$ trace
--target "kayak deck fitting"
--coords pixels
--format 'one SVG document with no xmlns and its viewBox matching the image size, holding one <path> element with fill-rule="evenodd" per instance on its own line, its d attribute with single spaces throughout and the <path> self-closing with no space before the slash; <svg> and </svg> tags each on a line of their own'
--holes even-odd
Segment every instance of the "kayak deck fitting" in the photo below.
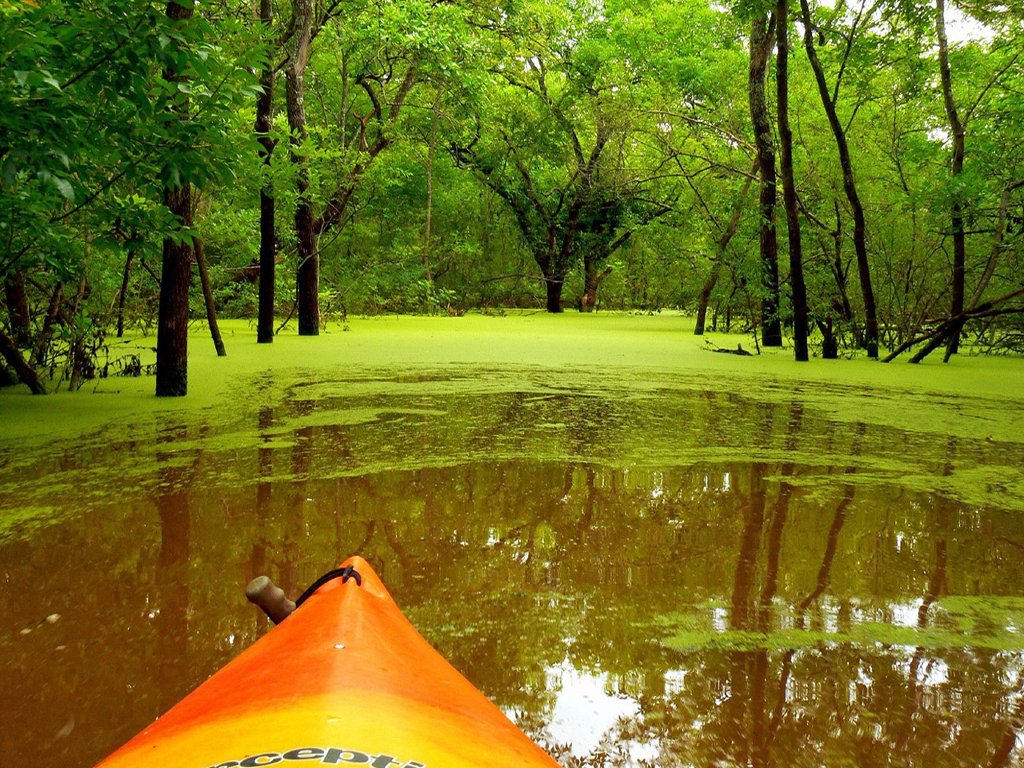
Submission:
<svg viewBox="0 0 1024 768">
<path fill-rule="evenodd" d="M 162 768 L 251 768 L 281 764 L 365 765 L 374 768 L 557 768 L 557 764 L 427 643 L 403 614 L 367 561 L 355 556 L 344 562 L 336 577 L 318 585 L 296 611 L 102 763 L 103 768 L 152 766 Z"/>
</svg>

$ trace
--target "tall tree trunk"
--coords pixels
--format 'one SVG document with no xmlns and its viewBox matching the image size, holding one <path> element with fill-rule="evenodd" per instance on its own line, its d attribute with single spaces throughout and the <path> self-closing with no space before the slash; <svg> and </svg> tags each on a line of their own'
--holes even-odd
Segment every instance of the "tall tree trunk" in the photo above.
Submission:
<svg viewBox="0 0 1024 768">
<path fill-rule="evenodd" d="M 183 396 L 187 394 L 187 362 L 189 291 L 192 255 L 191 245 L 168 236 L 163 243 L 163 252 L 157 342 L 156 396 Z M 191 184 L 185 181 L 180 187 L 164 189 L 164 204 L 182 228 L 191 228 L 192 220 Z M 167 17 L 176 22 L 186 22 L 193 17 L 194 5 L 190 2 L 186 7 L 171 0 L 166 9 Z M 164 79 L 170 82 L 182 82 L 187 78 L 171 69 L 164 71 Z M 179 120 L 188 120 L 188 99 L 175 109 Z"/>
<path fill-rule="evenodd" d="M 89 366 L 89 361 L 86 355 L 84 334 L 80 333 L 75 336 L 71 351 L 72 362 L 68 388 L 70 392 L 75 392 L 79 390 L 83 384 L 86 378 L 91 378 L 91 374 L 87 374 L 87 369 Z"/>
<path fill-rule="evenodd" d="M 965 151 L 966 128 L 959 115 L 952 89 L 947 37 L 945 26 L 945 0 L 936 0 L 936 26 L 940 79 L 945 109 L 950 129 L 953 151 L 952 163 L 953 195 L 951 218 L 954 255 L 953 266 L 950 317 L 954 318 L 962 314 L 964 307 L 965 287 L 966 239 L 962 200 L 956 183 L 963 170 Z M 947 345 L 947 359 L 958 351 L 960 338 L 961 325 L 950 333 Z"/>
<path fill-rule="evenodd" d="M 791 287 L 794 318 L 794 351 L 796 361 L 808 361 L 808 313 L 806 288 L 803 271 L 801 235 L 793 168 L 792 135 L 789 119 L 788 67 L 789 0 L 777 0 L 776 8 L 777 56 L 777 107 L 780 149 L 780 167 L 784 191 L 783 195 L 787 221 Z"/>
<path fill-rule="evenodd" d="M 288 118 L 291 134 L 291 160 L 296 166 L 296 183 L 298 198 L 295 214 L 295 224 L 298 249 L 297 292 L 299 335 L 318 335 L 320 323 L 319 296 L 319 256 L 317 252 L 313 213 L 308 194 L 310 184 L 307 160 L 299 149 L 307 138 L 304 98 L 304 74 L 308 61 L 313 9 L 311 0 L 292 0 L 294 30 L 286 81 L 286 95 Z"/>
<path fill-rule="evenodd" d="M 562 292 L 564 285 L 564 277 L 552 276 L 545 276 L 546 292 L 546 308 L 549 313 L 559 313 L 563 312 L 561 300 Z"/>
<path fill-rule="evenodd" d="M 14 340 L 18 347 L 27 348 L 31 343 L 31 333 L 29 309 L 25 285 L 24 273 L 19 268 L 8 275 L 4 283 L 5 295 Z"/>
<path fill-rule="evenodd" d="M 14 340 L 10 337 L 0 327 L 0 354 L 21 382 L 26 384 L 33 394 L 42 395 L 47 393 L 46 389 L 34 368 L 27 363 Z"/>
<path fill-rule="evenodd" d="M 818 58 L 814 42 L 814 33 L 808 0 L 800 0 L 804 27 L 804 42 L 808 57 L 814 73 L 821 101 L 826 112 L 836 143 L 843 174 L 844 190 L 851 207 L 854 219 L 854 241 L 860 281 L 865 310 L 865 329 L 864 342 L 869 358 L 878 358 L 878 321 L 866 245 L 866 227 L 864 211 L 857 191 L 845 129 L 837 114 L 835 99 L 829 92 L 823 68 Z"/>
<path fill-rule="evenodd" d="M 207 267 L 204 244 L 201 238 L 195 237 L 194 242 L 195 257 L 200 277 L 209 328 L 218 356 L 223 357 L 227 355 L 218 324 L 210 280 Z"/>
<path fill-rule="evenodd" d="M 432 106 L 432 119 L 426 170 L 426 185 L 427 189 L 424 242 L 423 253 L 422 257 L 426 281 L 433 282 L 430 264 L 430 256 L 432 225 L 433 195 L 434 190 L 433 177 L 439 118 L 438 113 L 441 95 L 439 91 Z"/>
<path fill-rule="evenodd" d="M 840 298 L 833 300 L 831 309 L 836 312 L 841 320 L 848 324 L 853 322 L 853 311 L 849 300 L 847 283 L 842 254 L 844 238 L 840 205 L 838 200 L 834 200 L 836 220 L 836 228 L 830 233 L 833 240 L 833 253 L 830 266 Z M 835 318 L 830 314 L 815 321 L 822 334 L 822 359 L 838 359 L 838 339 L 835 327 Z M 858 342 L 863 347 L 863 338 L 858 329 Z"/>
<path fill-rule="evenodd" d="M 191 247 L 183 243 L 177 243 L 171 238 L 165 238 L 163 245 L 163 254 L 157 340 L 156 396 L 183 396 L 187 394 L 187 360 L 189 293 L 189 286 L 191 274 Z M 190 187 L 186 185 L 182 189 L 165 189 L 165 204 L 184 226 L 189 226 L 191 214 Z"/>
<path fill-rule="evenodd" d="M 138 250 L 133 249 L 128 252 L 123 273 L 122 285 L 119 292 L 116 337 L 122 339 L 124 331 L 124 317 L 127 293 L 129 286 L 132 263 Z"/>
<path fill-rule="evenodd" d="M 768 14 L 763 14 L 752 22 L 750 40 L 750 63 L 748 75 L 748 93 L 760 174 L 760 247 L 762 276 L 761 333 L 763 346 L 782 346 L 781 320 L 779 316 L 780 297 L 775 216 L 777 192 L 775 155 L 766 96 L 766 77 L 772 44 L 771 28 L 774 22 L 769 20 Z"/>
<path fill-rule="evenodd" d="M 260 82 L 262 90 L 256 102 L 255 130 L 261 147 L 260 155 L 268 175 L 261 187 L 260 196 L 260 268 L 257 343 L 272 343 L 274 338 L 274 324 L 276 277 L 276 251 L 275 206 L 272 182 L 268 179 L 275 143 L 269 135 L 272 125 L 275 70 L 270 59 L 261 72 Z M 273 0 L 260 0 L 260 20 L 264 35 L 268 37 L 273 20 Z"/>
</svg>

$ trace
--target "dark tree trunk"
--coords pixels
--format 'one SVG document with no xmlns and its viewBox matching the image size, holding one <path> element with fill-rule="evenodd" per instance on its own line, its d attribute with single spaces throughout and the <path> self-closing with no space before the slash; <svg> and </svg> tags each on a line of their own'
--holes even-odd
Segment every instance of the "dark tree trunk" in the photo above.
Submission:
<svg viewBox="0 0 1024 768">
<path fill-rule="evenodd" d="M 117 328 L 116 333 L 116 338 L 122 338 L 124 331 L 124 317 L 127 293 L 129 286 L 132 264 L 137 252 L 136 250 L 130 250 L 127 255 L 123 275 L 122 283 L 119 294 L 118 299 Z"/>
<path fill-rule="evenodd" d="M 29 309 L 26 292 L 24 274 L 22 270 L 18 269 L 9 274 L 5 282 L 5 295 L 14 341 L 19 348 L 28 348 L 31 343 L 31 333 Z"/>
<path fill-rule="evenodd" d="M 266 180 L 260 190 L 260 256 L 259 302 L 257 330 L 257 343 L 273 343 L 274 332 L 276 252 L 275 207 L 272 182 Z M 269 61 L 261 74 L 260 83 L 263 90 L 257 99 L 255 128 L 261 148 L 260 153 L 265 169 L 269 171 L 275 143 L 269 134 L 272 124 L 274 79 L 274 66 Z M 260 0 L 260 20 L 266 36 L 273 21 L 273 0 Z"/>
<path fill-rule="evenodd" d="M 313 213 L 307 201 L 298 205 L 296 211 L 296 225 L 298 237 L 299 263 L 297 273 L 298 333 L 304 336 L 319 336 L 320 317 L 319 304 L 319 258 L 315 246 L 315 239 L 312 234 Z M 308 182 L 298 186 L 308 188 Z"/>
<path fill-rule="evenodd" d="M 779 315 L 780 297 L 775 216 L 777 192 L 775 152 L 772 138 L 765 84 L 769 58 L 772 46 L 771 23 L 766 13 L 752 22 L 750 41 L 750 63 L 748 77 L 748 93 L 760 174 L 760 247 L 762 270 L 762 286 L 764 293 L 761 308 L 761 325 L 762 345 L 770 347 L 782 345 L 781 321 Z"/>
<path fill-rule="evenodd" d="M 854 241 L 862 296 L 865 307 L 865 323 L 864 344 L 869 358 L 878 358 L 878 339 L 879 335 L 876 306 L 871 277 L 866 244 L 866 224 L 863 209 L 853 184 L 852 167 L 847 159 L 844 169 L 844 174 L 849 170 L 849 183 L 847 187 L 847 194 L 853 208 L 854 218 Z"/>
<path fill-rule="evenodd" d="M 547 295 L 546 308 L 549 313 L 559 313 L 563 312 L 561 299 L 564 282 L 564 278 L 552 277 L 546 278 L 546 293 Z"/>
<path fill-rule="evenodd" d="M 85 348 L 85 341 L 84 334 L 78 332 L 74 338 L 71 354 L 72 358 L 71 374 L 69 380 L 69 391 L 74 392 L 79 390 L 83 384 L 85 379 L 92 378 L 90 363 Z"/>
<path fill-rule="evenodd" d="M 783 196 L 787 222 L 793 313 L 794 352 L 796 361 L 808 361 L 808 312 L 806 290 L 803 271 L 801 234 L 793 169 L 792 136 L 789 120 L 788 66 L 789 0 L 777 0 L 776 11 L 777 55 L 777 107 L 780 148 L 780 166 L 784 192 Z"/>
<path fill-rule="evenodd" d="M 192 246 L 169 237 L 164 239 L 157 341 L 156 396 L 183 396 L 187 394 L 187 362 L 189 289 L 192 255 Z M 191 227 L 192 221 L 191 185 L 187 182 L 176 188 L 164 188 L 164 204 L 182 227 Z M 193 16 L 194 7 L 191 3 L 186 7 L 172 1 L 167 5 L 166 16 L 175 21 L 186 21 Z M 163 75 L 168 82 L 180 82 L 186 78 L 168 69 Z M 179 119 L 188 120 L 188 105 L 187 101 L 178 108 Z"/>
<path fill-rule="evenodd" d="M 707 311 L 712 293 L 719 279 L 721 268 L 721 260 L 716 260 L 712 266 L 712 270 L 708 278 L 703 285 L 700 296 L 694 334 L 697 335 L 703 335 L 705 330 Z"/>
<path fill-rule="evenodd" d="M 870 272 L 866 243 L 866 227 L 864 211 L 857 191 L 845 129 L 837 113 L 835 99 L 829 92 L 823 69 L 817 54 L 814 42 L 814 33 L 808 0 L 800 0 L 804 27 L 804 42 L 808 57 L 815 75 L 821 101 L 828 117 L 836 143 L 843 174 L 845 192 L 854 216 L 854 241 L 862 294 L 865 307 L 865 325 L 864 344 L 870 358 L 878 358 L 878 330 L 877 313 Z"/>
<path fill-rule="evenodd" d="M 0 354 L 21 382 L 27 385 L 33 394 L 42 395 L 47 393 L 46 389 L 35 370 L 25 360 L 13 339 L 0 328 Z"/>
<path fill-rule="evenodd" d="M 32 352 L 30 365 L 34 367 L 40 364 L 44 359 L 52 332 L 54 323 L 59 313 L 64 294 L 63 287 L 63 282 L 58 282 L 51 295 L 46 315 Z"/>
<path fill-rule="evenodd" d="M 953 245 L 954 250 L 950 317 L 955 318 L 963 313 L 965 294 L 966 237 L 964 224 L 963 203 L 956 188 L 956 180 L 962 173 L 965 155 L 966 128 L 958 113 L 952 89 L 947 37 L 945 26 L 945 0 L 936 0 L 936 27 L 938 42 L 940 77 L 945 109 L 950 128 L 953 149 L 952 170 L 954 193 L 951 214 Z M 946 360 L 958 351 L 962 325 L 952 330 L 948 338 Z"/>
<path fill-rule="evenodd" d="M 304 73 L 308 60 L 313 10 L 311 0 L 292 0 L 294 30 L 286 83 L 286 99 L 292 146 L 291 158 L 296 167 L 296 183 L 298 198 L 295 214 L 295 225 L 298 249 L 297 292 L 299 335 L 318 335 L 320 324 L 319 295 L 319 256 L 317 252 L 313 213 L 308 194 L 310 184 L 306 157 L 298 150 L 307 138 L 306 119 L 304 104 Z"/>
<path fill-rule="evenodd" d="M 204 246 L 202 239 L 197 237 L 194 241 L 195 258 L 200 276 L 209 328 L 218 356 L 222 357 L 226 356 L 226 351 L 218 325 L 211 284 L 208 272 Z"/>
<path fill-rule="evenodd" d="M 584 291 L 581 297 L 580 304 L 580 312 L 590 312 L 594 311 L 596 307 L 597 295 L 601 284 L 613 271 L 612 267 L 608 267 L 598 274 L 597 270 L 597 266 L 594 262 L 585 263 L 585 276 Z"/>
<path fill-rule="evenodd" d="M 184 243 L 177 243 L 170 237 L 163 242 L 163 263 L 161 273 L 161 284 L 157 341 L 157 361 L 156 396 L 183 396 L 187 394 L 187 363 L 189 288 L 191 274 L 192 248 Z M 165 203 L 169 210 L 177 216 L 184 226 L 191 226 L 190 186 L 186 185 L 183 189 L 165 191 Z"/>
<path fill-rule="evenodd" d="M 275 220 L 275 202 L 267 187 L 260 191 L 260 256 L 259 301 L 257 335 L 257 343 L 272 343 L 274 338 L 274 326 L 276 295 L 276 243 Z"/>
<path fill-rule="evenodd" d="M 4 363 L 0 360 L 0 387 L 12 386 L 18 383 L 18 381 L 14 374 L 10 372 Z"/>
<path fill-rule="evenodd" d="M 913 364 L 917 364 L 921 362 L 936 349 L 948 340 L 949 336 L 949 324 L 945 324 L 941 331 L 929 339 L 927 343 L 916 353 L 910 358 L 909 362 Z M 892 355 L 885 360 L 888 362 Z"/>
<path fill-rule="evenodd" d="M 828 317 L 823 321 L 818 321 L 818 327 L 822 334 L 822 359 L 838 359 L 838 343 L 835 335 L 832 318 Z"/>
</svg>

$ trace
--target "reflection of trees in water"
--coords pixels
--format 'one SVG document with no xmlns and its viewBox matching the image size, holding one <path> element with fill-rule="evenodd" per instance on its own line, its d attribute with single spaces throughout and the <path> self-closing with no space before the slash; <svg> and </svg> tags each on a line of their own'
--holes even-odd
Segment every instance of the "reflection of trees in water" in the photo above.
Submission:
<svg viewBox="0 0 1024 768">
<path fill-rule="evenodd" d="M 159 681 L 158 714 L 170 709 L 189 689 L 183 685 L 189 678 L 190 559 L 192 544 L 192 526 L 191 489 L 202 454 L 201 450 L 185 456 L 175 449 L 175 443 L 188 439 L 187 429 L 169 430 L 161 442 L 168 450 L 157 455 L 159 486 L 153 497 L 158 512 L 160 525 L 160 545 L 155 572 L 156 578 L 156 622 L 159 665 L 157 665 Z"/>
<path fill-rule="evenodd" d="M 380 449 L 368 436 L 391 441 L 392 452 L 410 451 L 415 440 L 431 441 L 414 418 L 353 426 L 303 426 L 286 434 L 290 446 L 272 442 L 226 457 L 204 451 L 202 464 L 168 462 L 167 473 L 185 473 L 153 496 L 161 515 L 158 541 L 151 512 L 127 512 L 128 526 L 153 535 L 113 537 L 83 520 L 61 529 L 76 548 L 100 547 L 120 575 L 109 623 L 88 626 L 97 648 L 125 637 L 152 603 L 160 603 L 166 627 L 131 646 L 140 661 L 120 666 L 107 660 L 103 679 L 89 681 L 106 701 L 132 689 L 140 728 L 155 711 L 165 656 L 189 660 L 178 684 L 184 689 L 206 676 L 257 635 L 256 615 L 241 600 L 241 587 L 255 570 L 276 569 L 275 580 L 302 588 L 344 554 L 360 551 L 375 562 L 416 625 L 481 688 L 541 738 L 557 694 L 549 670 L 567 660 L 577 671 L 608 674 L 608 689 L 639 701 L 640 716 L 623 719 L 607 735 L 589 765 L 630 765 L 631 742 L 657 745 L 659 768 L 688 765 L 906 765 L 911 766 L 1010 765 L 1022 711 L 1020 653 L 960 647 L 901 633 L 862 645 L 831 641 L 867 621 L 909 622 L 906 631 L 951 633 L 941 599 L 947 595 L 1024 595 L 1018 516 L 865 481 L 857 447 L 871 438 L 861 426 L 806 438 L 811 418 L 796 409 L 757 408 L 737 419 L 757 446 L 757 461 L 685 459 L 700 430 L 728 443 L 736 426 L 719 423 L 731 399 L 713 396 L 659 416 L 678 429 L 679 460 L 663 467 L 593 462 L 595 446 L 626 439 L 630 407 L 556 395 L 529 403 L 515 397 L 471 438 L 478 447 L 497 440 L 530 452 L 522 431 L 557 415 L 563 427 L 543 433 L 567 459 L 537 461 L 497 459 L 344 476 L 344 471 Z M 71 548 L 58 544 L 37 550 L 31 563 L 12 569 L 11 589 L 24 591 L 40 568 L 58 573 Z M 271 440 L 281 440 L 280 421 L 317 413 L 296 408 L 261 413 L 258 428 Z M 86 593 L 104 594 L 111 569 L 100 564 L 78 575 Z M 14 650 L 21 668 L 38 668 L 42 657 L 26 645 Z M 254 482 L 236 486 L 225 479 L 214 493 L 203 479 L 247 473 Z M 802 462 L 813 451 L 849 458 L 837 467 Z M 51 681 L 32 677 L 47 697 L 60 698 Z M 690 645 L 666 647 L 682 625 Z M 92 722 L 109 717 L 109 706 L 96 702 Z M 180 582 L 169 575 L 187 567 L 190 578 Z M 11 610 L 31 616 L 31 607 L 19 604 Z M 115 745 L 94 744 L 92 757 Z M 437 424 L 438 440 L 453 437 Z M 225 521 L 225 500 L 236 516 Z"/>
<path fill-rule="evenodd" d="M 1001 658 L 972 650 L 923 647 L 907 651 L 897 642 L 871 647 L 807 643 L 795 648 L 771 648 L 773 633 L 786 627 L 819 632 L 850 632 L 851 622 L 899 613 L 899 605 L 931 606 L 941 595 L 937 560 L 922 562 L 922 555 L 973 550 L 979 545 L 970 529 L 956 529 L 956 516 L 916 518 L 921 499 L 852 485 L 853 466 L 830 474 L 836 484 L 831 505 L 802 503 L 799 479 L 813 470 L 785 462 L 645 473 L 591 466 L 511 463 L 492 468 L 429 469 L 338 480 L 344 497 L 359 497 L 360 534 L 368 520 L 388 533 L 369 542 L 369 556 L 401 565 L 394 591 L 418 624 L 472 679 L 539 732 L 553 701 L 543 670 L 567 656 L 577 668 L 609 671 L 614 685 L 642 702 L 642 719 L 621 723 L 608 740 L 658 742 L 660 767 L 719 759 L 727 765 L 788 765 L 826 757 L 874 765 L 958 765 L 993 756 L 984 739 L 1000 740 L 1013 707 L 1013 686 L 995 676 L 976 677 L 978 664 L 998 668 Z M 730 606 L 727 626 L 765 638 L 756 650 L 705 649 L 671 654 L 637 637 L 651 614 L 715 597 Z M 903 576 L 881 580 L 882 594 L 870 593 L 874 580 L 860 571 L 859 558 L 877 558 L 877 530 L 893 527 L 910 532 L 912 558 L 883 553 L 880 568 L 904 568 Z M 989 591 L 1020 588 L 1020 575 L 1008 563 L 1001 576 L 969 562 L 963 577 Z M 687 685 L 666 694 L 664 679 L 684 672 Z M 428 500 L 425 490 L 446 483 L 451 493 Z M 608 765 L 630 764 L 608 743 Z M 917 701 L 910 723 L 899 702 Z M 918 583 L 918 598 L 893 588 Z M 735 566 L 730 577 L 717 565 L 731 558 Z"/>
<path fill-rule="evenodd" d="M 246 573 L 247 580 L 266 573 L 267 557 L 267 549 L 270 543 L 260 529 L 264 526 L 270 514 L 272 503 L 273 485 L 272 481 L 274 450 L 266 445 L 271 439 L 267 434 L 274 422 L 274 409 L 269 407 L 259 409 L 258 422 L 261 444 L 257 451 L 257 477 L 255 511 L 256 521 L 256 530 L 253 535 L 249 567 Z"/>
<path fill-rule="evenodd" d="M 793 487 L 785 481 L 793 466 L 781 464 L 775 502 L 767 515 L 762 465 L 751 466 L 749 493 L 739 506 L 743 516 L 731 596 L 729 627 L 738 632 L 756 630 L 756 650 L 715 650 L 712 642 L 703 652 L 684 654 L 672 675 L 688 682 L 662 695 L 645 699 L 641 717 L 621 723 L 606 741 L 658 742 L 658 766 L 701 764 L 752 766 L 819 764 L 838 765 L 1008 765 L 1020 727 L 1024 706 L 1018 701 L 1024 676 L 992 675 L 993 655 L 982 650 L 917 648 L 912 651 L 880 643 L 877 648 L 822 644 L 783 651 L 771 650 L 771 623 L 780 619 L 774 599 L 780 578 L 783 532 Z M 934 559 L 928 568 L 925 590 L 917 610 L 917 629 L 927 629 L 929 612 L 945 589 L 949 556 L 950 500 L 935 499 L 931 536 Z M 840 535 L 854 497 L 853 485 L 845 484 L 833 514 L 813 589 L 795 605 L 792 624 L 803 630 L 807 610 L 828 591 Z M 626 758 L 605 762 L 609 765 L 643 764 Z M 754 608 L 754 588 L 760 576 L 761 594 Z"/>
</svg>

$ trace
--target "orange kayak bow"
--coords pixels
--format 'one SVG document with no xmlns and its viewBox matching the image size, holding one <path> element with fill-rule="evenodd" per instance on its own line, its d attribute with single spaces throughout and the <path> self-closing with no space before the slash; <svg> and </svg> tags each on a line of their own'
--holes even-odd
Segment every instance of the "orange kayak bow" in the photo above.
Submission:
<svg viewBox="0 0 1024 768">
<path fill-rule="evenodd" d="M 557 764 L 427 643 L 402 613 L 372 568 L 360 557 L 352 557 L 341 566 L 353 568 L 358 577 L 331 579 L 318 588 L 294 613 L 101 764 L 105 768 L 254 768 L 275 765 L 363 765 L 372 768 L 557 768 Z"/>
</svg>

